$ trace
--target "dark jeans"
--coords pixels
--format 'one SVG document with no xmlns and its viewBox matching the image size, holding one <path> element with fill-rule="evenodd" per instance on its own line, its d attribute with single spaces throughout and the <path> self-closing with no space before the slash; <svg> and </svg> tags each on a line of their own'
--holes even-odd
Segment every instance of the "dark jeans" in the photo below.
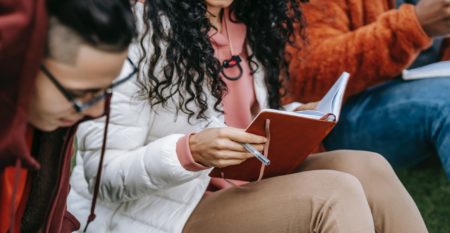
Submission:
<svg viewBox="0 0 450 233">
<path fill-rule="evenodd" d="M 374 87 L 352 98 L 344 105 L 340 121 L 336 127 L 324 142 L 327 149 L 332 150 L 344 148 L 373 151 L 382 154 L 395 167 L 404 167 L 414 165 L 424 160 L 430 155 L 438 154 L 448 178 L 450 179 L 450 78 L 433 79 L 410 81 L 396 80 Z"/>
</svg>

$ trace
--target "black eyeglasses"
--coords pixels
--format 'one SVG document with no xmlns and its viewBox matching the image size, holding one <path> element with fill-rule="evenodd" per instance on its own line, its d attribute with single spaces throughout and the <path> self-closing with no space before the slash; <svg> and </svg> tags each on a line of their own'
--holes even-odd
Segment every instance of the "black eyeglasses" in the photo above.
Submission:
<svg viewBox="0 0 450 233">
<path fill-rule="evenodd" d="M 97 90 L 88 90 L 89 96 L 85 93 L 81 96 L 77 95 L 63 87 L 62 83 L 59 83 L 53 74 L 41 63 L 40 68 L 42 71 L 64 96 L 72 105 L 74 109 L 78 112 L 82 112 L 98 103 L 99 102 L 105 99 L 108 95 L 112 93 L 113 89 L 131 79 L 138 71 L 137 66 L 132 62 L 130 58 L 127 58 L 127 61 L 131 64 L 133 71 L 125 77 L 113 83 L 105 89 Z"/>
</svg>

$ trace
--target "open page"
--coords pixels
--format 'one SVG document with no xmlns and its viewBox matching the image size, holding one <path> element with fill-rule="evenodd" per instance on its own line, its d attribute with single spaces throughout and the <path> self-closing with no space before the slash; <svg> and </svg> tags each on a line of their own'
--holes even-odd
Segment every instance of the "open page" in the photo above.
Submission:
<svg viewBox="0 0 450 233">
<path fill-rule="evenodd" d="M 348 81 L 350 76 L 350 74 L 346 72 L 343 72 L 339 78 L 326 94 L 318 104 L 317 107 L 317 111 L 321 112 L 325 114 L 331 113 L 335 116 L 337 121 L 339 118 L 340 112 L 342 105 L 343 99 Z"/>
<path fill-rule="evenodd" d="M 350 76 L 348 72 L 343 72 L 339 78 L 322 99 L 319 103 L 316 110 L 308 110 L 293 112 L 277 110 L 269 109 L 265 109 L 262 111 L 271 112 L 275 112 L 287 115 L 300 116 L 313 119 L 322 119 L 326 115 L 331 113 L 332 115 L 326 119 L 330 121 L 337 121 L 339 117 L 344 95 L 348 81 Z"/>
<path fill-rule="evenodd" d="M 435 78 L 450 77 L 450 61 L 441 61 L 443 62 L 432 63 L 432 64 L 417 68 L 403 71 L 403 79 L 406 80 L 424 79 L 427 78 Z"/>
<path fill-rule="evenodd" d="M 281 110 L 269 109 L 264 109 L 259 113 L 266 112 L 272 112 L 285 115 L 300 116 L 313 119 L 321 119 L 325 114 L 321 112 L 313 110 L 300 111 L 294 112 Z M 255 118 L 256 120 L 256 117 Z"/>
</svg>

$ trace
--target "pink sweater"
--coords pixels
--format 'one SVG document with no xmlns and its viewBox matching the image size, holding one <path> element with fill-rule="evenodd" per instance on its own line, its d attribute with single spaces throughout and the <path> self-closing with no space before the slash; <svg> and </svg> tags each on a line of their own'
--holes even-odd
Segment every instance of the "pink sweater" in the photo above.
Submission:
<svg viewBox="0 0 450 233">
<path fill-rule="evenodd" d="M 228 88 L 228 92 L 223 96 L 222 103 L 225 114 L 224 114 L 226 125 L 238 128 L 246 128 L 252 120 L 252 108 L 256 105 L 256 100 L 253 83 L 253 78 L 249 67 L 248 56 L 246 49 L 246 26 L 242 24 L 233 23 L 229 17 L 228 9 L 225 9 L 222 24 L 222 32 L 218 32 L 213 29 L 209 32 L 211 42 L 215 52 L 215 56 L 222 64 L 223 61 L 231 58 L 230 43 L 231 42 L 234 54 L 232 55 L 239 55 L 241 59 L 241 65 L 243 69 L 243 76 L 238 80 L 232 81 L 222 77 Z M 185 136 L 178 141 L 176 150 L 179 159 L 184 168 L 191 171 L 197 171 L 209 168 L 195 162 L 190 151 L 189 144 L 189 135 Z M 231 187 L 232 185 L 222 179 L 216 178 L 212 178 L 208 190 L 211 191 Z M 231 77 L 236 76 L 239 71 L 237 67 L 225 69 L 226 74 Z M 244 184 L 244 181 L 233 181 L 236 185 Z"/>
</svg>

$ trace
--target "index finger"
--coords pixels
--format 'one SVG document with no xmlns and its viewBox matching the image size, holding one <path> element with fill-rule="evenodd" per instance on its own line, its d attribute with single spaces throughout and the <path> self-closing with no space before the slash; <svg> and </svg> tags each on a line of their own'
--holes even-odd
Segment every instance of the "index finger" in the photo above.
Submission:
<svg viewBox="0 0 450 233">
<path fill-rule="evenodd" d="M 231 140 L 241 143 L 257 144 L 261 144 L 266 142 L 267 140 L 266 138 L 255 134 L 248 133 L 241 129 L 230 127 L 225 128 L 221 129 L 221 135 L 230 139 Z"/>
</svg>

